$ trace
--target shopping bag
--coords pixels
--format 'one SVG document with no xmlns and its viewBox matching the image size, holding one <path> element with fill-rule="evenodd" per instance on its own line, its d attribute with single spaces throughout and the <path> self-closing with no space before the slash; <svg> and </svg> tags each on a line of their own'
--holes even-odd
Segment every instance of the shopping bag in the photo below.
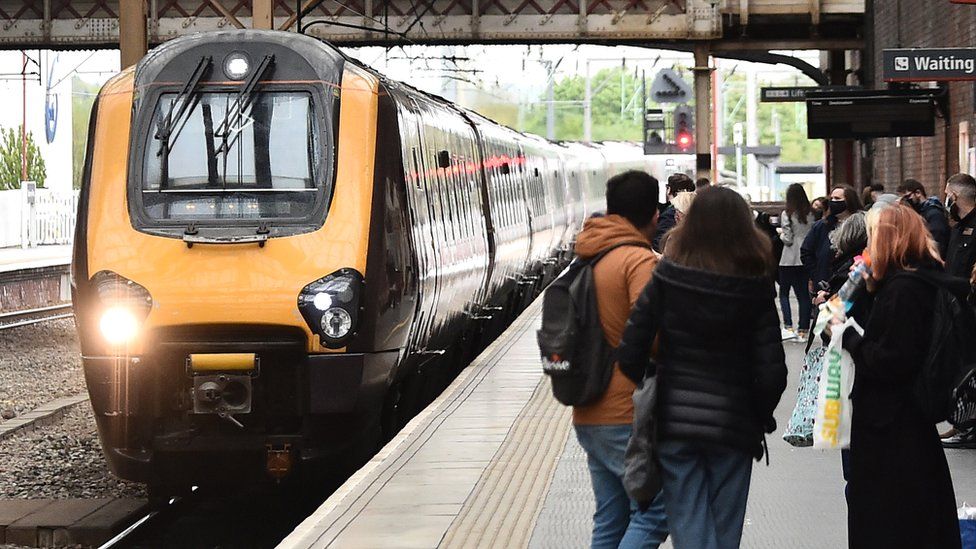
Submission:
<svg viewBox="0 0 976 549">
<path fill-rule="evenodd" d="M 863 331 L 853 318 L 849 318 L 842 324 L 833 327 L 830 342 L 827 346 L 818 386 L 813 438 L 813 447 L 823 449 L 842 449 L 849 448 L 850 442 L 852 404 L 850 397 L 854 379 L 854 367 L 853 358 L 842 346 L 843 336 L 846 330 L 853 329 L 863 335 Z"/>
<path fill-rule="evenodd" d="M 823 365 L 826 348 L 822 346 L 807 353 L 801 370 L 796 403 L 786 428 L 782 436 L 785 441 L 795 447 L 809 447 L 813 445 L 814 418 L 816 411 L 816 405 L 819 388 L 818 384 Z"/>
</svg>

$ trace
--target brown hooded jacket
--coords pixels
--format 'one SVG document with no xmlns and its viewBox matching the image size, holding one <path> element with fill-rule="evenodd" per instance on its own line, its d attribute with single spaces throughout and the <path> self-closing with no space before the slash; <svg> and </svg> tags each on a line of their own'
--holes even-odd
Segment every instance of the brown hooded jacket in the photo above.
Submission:
<svg viewBox="0 0 976 549">
<path fill-rule="evenodd" d="M 622 334 L 632 308 L 651 276 L 659 256 L 649 249 L 637 246 L 622 246 L 609 252 L 594 268 L 597 304 L 604 333 L 608 342 L 615 347 L 619 345 Z M 635 382 L 622 373 L 618 366 L 614 364 L 614 370 L 607 391 L 597 402 L 586 406 L 574 408 L 573 417 L 574 425 L 608 425 L 631 424 L 633 412 L 632 395 L 636 387 Z M 576 254 L 583 258 L 593 257 L 614 244 L 629 242 L 650 242 L 639 230 L 624 217 L 617 215 L 589 218 L 578 237 L 575 249 Z"/>
</svg>

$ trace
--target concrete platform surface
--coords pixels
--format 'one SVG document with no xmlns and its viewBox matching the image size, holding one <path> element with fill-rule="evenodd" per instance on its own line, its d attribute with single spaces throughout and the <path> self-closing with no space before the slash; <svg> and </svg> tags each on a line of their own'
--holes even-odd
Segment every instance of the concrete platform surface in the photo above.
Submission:
<svg viewBox="0 0 976 549">
<path fill-rule="evenodd" d="M 572 432 L 570 410 L 556 403 L 542 374 L 535 339 L 542 300 L 538 300 L 434 402 L 288 536 L 278 547 L 397 548 L 471 547 L 558 549 L 589 546 L 594 505 L 585 455 Z M 770 466 L 755 462 L 742 542 L 744 548 L 792 548 L 847 547 L 846 508 L 839 452 L 792 448 L 776 433 L 769 436 Z M 947 450 L 958 503 L 976 501 L 976 450 Z M 804 345 L 785 341 L 790 383 L 775 414 L 781 432 L 794 406 Z"/>
<path fill-rule="evenodd" d="M 62 500 L 40 499 L 0 500 L 0 543 L 32 547 L 44 547 L 74 545 L 92 546 L 104 543 L 124 528 L 146 509 L 145 500 L 129 499 L 66 499 Z"/>
<path fill-rule="evenodd" d="M 0 248 L 0 273 L 25 269 L 40 268 L 70 264 L 72 245 L 48 245 L 23 249 L 18 247 L 14 248 Z"/>
</svg>

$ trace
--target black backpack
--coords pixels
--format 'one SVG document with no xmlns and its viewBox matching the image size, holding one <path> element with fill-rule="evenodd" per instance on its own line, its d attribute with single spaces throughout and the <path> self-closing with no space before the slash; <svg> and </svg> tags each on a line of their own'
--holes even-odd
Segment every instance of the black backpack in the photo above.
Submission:
<svg viewBox="0 0 976 549">
<path fill-rule="evenodd" d="M 924 281 L 936 288 L 934 313 L 930 336 L 930 344 L 926 360 L 913 388 L 915 399 L 927 419 L 933 423 L 948 421 L 958 428 L 967 428 L 976 424 L 976 340 L 976 314 L 966 301 L 956 296 L 934 277 L 918 272 L 906 272 L 898 274 Z"/>
<path fill-rule="evenodd" d="M 560 403 L 570 406 L 583 406 L 598 400 L 606 390 L 612 374 L 615 350 L 607 341 L 599 317 L 593 271 L 594 266 L 611 251 L 621 246 L 635 246 L 651 249 L 647 243 L 637 241 L 617 244 L 586 260 L 576 258 L 565 271 L 544 291 L 541 329 L 536 332 L 542 359 L 543 372 L 551 378 L 553 394 Z"/>
</svg>

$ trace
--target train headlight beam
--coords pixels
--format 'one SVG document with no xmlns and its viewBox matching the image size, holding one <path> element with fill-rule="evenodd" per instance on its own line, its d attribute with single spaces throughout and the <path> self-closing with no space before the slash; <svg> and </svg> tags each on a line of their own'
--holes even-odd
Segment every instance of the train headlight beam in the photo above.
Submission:
<svg viewBox="0 0 976 549">
<path fill-rule="evenodd" d="M 118 346 L 131 342 L 137 334 L 139 329 L 139 322 L 133 313 L 128 308 L 121 306 L 112 306 L 104 311 L 99 321 L 99 327 L 102 335 L 109 344 Z"/>
</svg>

